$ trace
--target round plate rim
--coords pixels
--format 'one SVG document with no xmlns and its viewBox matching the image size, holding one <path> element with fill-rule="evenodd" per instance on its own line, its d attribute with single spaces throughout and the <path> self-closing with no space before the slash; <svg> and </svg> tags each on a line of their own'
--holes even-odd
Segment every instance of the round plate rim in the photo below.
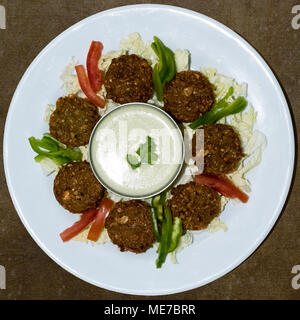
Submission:
<svg viewBox="0 0 300 320">
<path fill-rule="evenodd" d="M 177 6 L 157 4 L 137 4 L 121 6 L 99 12 L 79 21 L 68 28 L 52 40 L 36 57 L 31 63 L 20 80 L 12 98 L 6 119 L 3 140 L 3 153 L 4 169 L 9 192 L 15 208 L 23 224 L 33 239 L 46 254 L 59 265 L 66 270 L 80 279 L 99 287 L 116 292 L 128 294 L 150 296 L 167 295 L 186 291 L 201 287 L 221 277 L 234 269 L 251 256 L 254 252 L 266 238 L 275 224 L 286 202 L 291 185 L 294 170 L 295 160 L 295 145 L 294 130 L 288 103 L 284 94 L 282 88 L 273 72 L 266 62 L 256 49 L 237 33 L 225 25 L 203 14 Z M 289 131 L 290 156 L 291 162 L 287 172 L 286 179 L 282 194 L 281 201 L 278 205 L 271 221 L 263 234 L 244 255 L 235 261 L 227 268 L 207 279 L 198 281 L 175 289 L 162 290 L 158 292 L 150 290 L 126 289 L 108 285 L 92 279 L 87 276 L 83 276 L 60 260 L 45 246 L 35 234 L 26 220 L 15 196 L 13 191 L 13 187 L 9 173 L 7 159 L 7 134 L 11 116 L 13 112 L 13 106 L 21 88 L 32 68 L 41 58 L 48 49 L 53 46 L 67 33 L 74 29 L 79 25 L 109 13 L 123 11 L 133 8 L 139 8 L 147 9 L 167 9 L 195 17 L 209 24 L 214 25 L 219 31 L 229 35 L 251 54 L 264 70 L 277 89 L 281 99 L 284 109 Z"/>
</svg>

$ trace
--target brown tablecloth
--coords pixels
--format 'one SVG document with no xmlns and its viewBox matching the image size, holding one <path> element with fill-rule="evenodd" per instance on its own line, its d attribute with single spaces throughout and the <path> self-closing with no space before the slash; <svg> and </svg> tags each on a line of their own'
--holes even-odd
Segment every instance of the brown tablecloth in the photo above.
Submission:
<svg viewBox="0 0 300 320">
<path fill-rule="evenodd" d="M 293 16 L 292 7 L 296 4 L 294 0 L 216 0 L 206 1 L 202 0 L 170 1 L 134 1 L 112 0 L 108 1 L 90 0 L 1 0 L 0 4 L 6 7 L 7 30 L 0 30 L 0 127 L 2 136 L 8 107 L 15 89 L 23 73 L 34 58 L 52 39 L 74 23 L 97 12 L 122 5 L 140 3 L 161 3 L 180 6 L 200 12 L 223 23 L 237 32 L 252 44 L 264 57 L 278 77 L 286 93 L 295 126 L 300 125 L 300 30 L 293 29 L 291 23 Z M 218 280 L 203 287 L 186 292 L 160 298 L 169 299 L 300 299 L 300 290 L 293 289 L 291 282 L 293 276 L 291 272 L 293 265 L 300 265 L 300 215 L 299 200 L 300 184 L 299 177 L 295 172 L 294 180 L 287 202 L 279 220 L 273 230 L 256 252 L 236 269 Z M 0 265 L 5 266 L 7 274 L 6 290 L 0 290 L 0 299 L 124 299 L 145 298 L 125 295 L 103 290 L 78 279 L 61 268 L 42 251 L 29 235 L 22 224 L 13 206 L 7 189 L 2 162 L 2 146 L 1 144 L 0 225 Z"/>
</svg>

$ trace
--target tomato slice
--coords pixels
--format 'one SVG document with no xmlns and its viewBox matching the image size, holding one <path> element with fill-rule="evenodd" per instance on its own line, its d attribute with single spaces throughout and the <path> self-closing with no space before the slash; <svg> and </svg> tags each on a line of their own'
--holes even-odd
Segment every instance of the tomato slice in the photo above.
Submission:
<svg viewBox="0 0 300 320">
<path fill-rule="evenodd" d="M 246 203 L 249 199 L 248 195 L 243 192 L 238 188 L 226 177 L 221 175 L 205 174 L 199 174 L 201 175 L 196 175 L 194 179 L 195 182 L 201 184 L 211 187 L 226 197 L 231 198 L 237 198 L 244 203 Z"/>
<path fill-rule="evenodd" d="M 87 209 L 82 215 L 79 221 L 75 222 L 72 226 L 61 233 L 60 232 L 60 236 L 63 242 L 69 241 L 70 240 L 77 235 L 91 223 L 94 219 L 98 212 L 98 210 L 96 209 Z"/>
<path fill-rule="evenodd" d="M 105 104 L 105 101 L 94 92 L 92 88 L 88 77 L 86 73 L 85 69 L 83 65 L 82 65 L 75 66 L 75 67 L 78 78 L 80 86 L 82 90 L 89 100 L 97 106 L 101 108 L 104 108 Z"/>
<path fill-rule="evenodd" d="M 103 81 L 102 78 L 102 72 L 98 67 L 98 63 L 102 53 L 103 48 L 103 44 L 101 42 L 97 41 L 92 41 L 88 54 L 87 59 L 86 66 L 87 64 L 87 72 L 91 87 L 95 93 L 99 92 L 101 89 Z"/>
<path fill-rule="evenodd" d="M 107 198 L 105 198 L 101 201 L 99 209 L 94 222 L 93 223 L 90 229 L 88 234 L 87 239 L 96 242 L 99 238 L 104 227 L 105 221 L 107 215 L 113 207 L 114 203 L 111 199 Z"/>
</svg>

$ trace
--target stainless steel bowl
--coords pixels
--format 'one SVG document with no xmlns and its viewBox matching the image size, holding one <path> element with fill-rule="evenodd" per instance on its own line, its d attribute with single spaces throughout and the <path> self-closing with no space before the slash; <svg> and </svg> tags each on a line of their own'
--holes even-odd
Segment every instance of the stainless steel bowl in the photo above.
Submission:
<svg viewBox="0 0 300 320">
<path fill-rule="evenodd" d="M 146 103 L 138 103 L 130 103 L 124 104 L 119 106 L 102 117 L 95 126 L 93 130 L 90 138 L 88 150 L 89 152 L 89 158 L 91 167 L 94 174 L 98 180 L 106 189 L 119 196 L 124 198 L 133 199 L 141 199 L 150 198 L 162 192 L 172 185 L 178 176 L 182 168 L 184 160 L 185 155 L 185 151 L 183 137 L 181 131 L 176 123 L 170 115 L 160 108 L 150 104 Z M 121 193 L 115 190 L 105 181 L 101 177 L 97 171 L 94 164 L 94 160 L 92 156 L 92 148 L 94 137 L 98 127 L 105 118 L 112 115 L 115 111 L 121 108 L 127 107 L 133 105 L 140 105 L 155 109 L 162 113 L 165 117 L 169 118 L 174 125 L 174 128 L 177 129 L 180 134 L 182 147 L 182 153 L 181 162 L 178 167 L 177 173 L 173 176 L 171 180 L 167 182 L 165 186 L 154 192 L 142 195 L 137 196 L 133 196 L 129 194 Z"/>
</svg>

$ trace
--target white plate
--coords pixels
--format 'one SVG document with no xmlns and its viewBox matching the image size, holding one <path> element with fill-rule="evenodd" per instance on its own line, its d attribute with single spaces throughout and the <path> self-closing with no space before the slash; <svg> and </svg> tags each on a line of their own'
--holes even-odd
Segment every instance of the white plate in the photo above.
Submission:
<svg viewBox="0 0 300 320">
<path fill-rule="evenodd" d="M 294 135 L 287 103 L 279 84 L 270 69 L 261 57 L 245 40 L 223 25 L 203 15 L 177 7 L 156 5 L 135 5 L 108 10 L 87 18 L 68 29 L 51 42 L 32 63 L 22 78 L 14 95 L 7 117 L 4 139 L 4 162 L 7 181 L 12 200 L 23 223 L 33 238 L 46 253 L 62 267 L 81 279 L 103 288 L 123 293 L 143 295 L 159 295 L 180 292 L 207 284 L 234 269 L 250 255 L 266 237 L 277 219 L 287 197 L 292 176 L 294 160 Z M 30 148 L 27 139 L 31 135 L 39 137 L 49 129 L 42 119 L 46 104 L 55 102 L 59 96 L 63 94 L 59 78 L 61 71 L 73 56 L 84 62 L 91 40 L 99 40 L 103 42 L 105 51 L 117 49 L 120 39 L 137 30 L 146 41 L 157 34 L 171 49 L 184 48 L 190 50 L 192 58 L 192 67 L 207 66 L 216 67 L 219 72 L 249 84 L 249 98 L 258 113 L 257 127 L 267 136 L 268 145 L 263 155 L 263 162 L 248 175 L 253 187 L 248 204 L 229 204 L 220 217 L 228 226 L 228 232 L 221 231 L 214 234 L 203 232 L 195 236 L 194 244 L 183 251 L 178 256 L 179 264 L 175 265 L 169 261 L 159 270 L 155 269 L 156 249 L 151 249 L 144 254 L 121 253 L 116 246 L 109 244 L 102 246 L 92 246 L 72 241 L 63 245 L 58 234 L 78 218 L 63 210 L 55 200 L 52 190 L 53 178 L 43 176 L 40 166 L 33 161 L 34 154 Z"/>
</svg>

